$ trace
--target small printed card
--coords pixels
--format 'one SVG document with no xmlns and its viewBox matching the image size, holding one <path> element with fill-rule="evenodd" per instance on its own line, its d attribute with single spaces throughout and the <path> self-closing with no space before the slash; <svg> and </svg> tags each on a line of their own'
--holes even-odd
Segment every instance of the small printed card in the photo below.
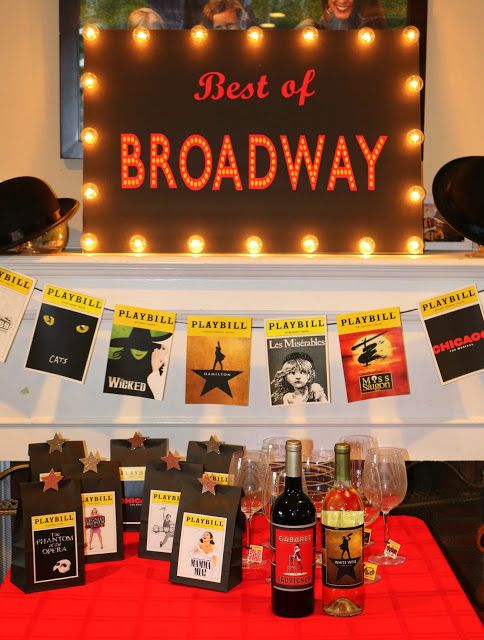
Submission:
<svg viewBox="0 0 484 640">
<path fill-rule="evenodd" d="M 248 564 L 257 563 L 261 563 L 263 559 L 263 551 L 264 547 L 260 545 L 250 545 L 248 550 L 246 559 Z"/>
<path fill-rule="evenodd" d="M 372 582 L 376 580 L 378 569 L 378 564 L 369 562 L 365 562 L 364 565 L 364 575 L 365 581 L 372 581 Z"/>
<path fill-rule="evenodd" d="M 78 577 L 79 569 L 79 560 L 77 550 L 76 512 L 65 512 L 31 517 L 32 535 L 32 545 L 34 550 L 33 575 L 33 584 L 69 579 Z"/>
<path fill-rule="evenodd" d="M 399 308 L 387 308 L 336 316 L 348 402 L 381 397 L 409 394 L 409 387 L 400 312 Z"/>
<path fill-rule="evenodd" d="M 177 576 L 210 582 L 220 583 L 222 570 L 227 522 L 227 518 L 184 512 L 181 527 L 180 546 L 178 559 Z"/>
<path fill-rule="evenodd" d="M 363 537 L 364 545 L 367 546 L 370 544 L 371 538 L 371 533 L 372 533 L 371 529 L 364 529 Z"/>
<path fill-rule="evenodd" d="M 46 284 L 38 314 L 27 360 L 26 367 L 43 373 L 52 374 L 82 383 L 84 382 L 103 310 L 104 300 L 80 292 L 68 290 L 52 285 Z"/>
<path fill-rule="evenodd" d="M 268 367 L 270 400 L 271 406 L 276 406 L 313 403 L 329 403 L 328 353 L 325 315 L 320 317 L 275 319 L 265 320 L 265 331 Z"/>
<path fill-rule="evenodd" d="M 105 393 L 144 397 L 159 400 L 163 399 L 166 378 L 176 317 L 176 313 L 127 306 L 115 305 L 104 387 Z"/>
<path fill-rule="evenodd" d="M 180 496 L 180 492 L 176 491 L 160 491 L 150 490 L 150 496 L 147 535 L 146 550 L 154 552 L 171 554 L 174 534 Z"/>
<path fill-rule="evenodd" d="M 483 311 L 479 298 L 479 294 L 475 285 L 470 286 L 426 300 L 419 303 L 419 311 L 427 333 L 428 339 L 441 382 L 445 384 L 468 375 L 484 371 L 484 320 Z"/>
<path fill-rule="evenodd" d="M 27 306 L 35 286 L 36 280 L 15 272 L 0 268 L 0 362 L 5 362 L 14 339 L 23 317 Z"/>
<path fill-rule="evenodd" d="M 117 533 L 115 499 L 115 491 L 107 491 L 109 492 L 89 493 L 82 493 L 83 520 L 84 532 L 84 541 L 85 555 L 89 556 L 93 555 L 115 553 L 117 552 Z"/>
<path fill-rule="evenodd" d="M 203 316 L 188 316 L 187 325 L 186 395 L 184 400 L 188 404 L 248 405 L 249 393 L 250 354 L 251 342 L 251 318 Z"/>
<path fill-rule="evenodd" d="M 384 552 L 384 556 L 395 559 L 398 555 L 401 545 L 394 541 L 390 539 L 391 540 L 388 540 L 385 546 Z"/>
</svg>

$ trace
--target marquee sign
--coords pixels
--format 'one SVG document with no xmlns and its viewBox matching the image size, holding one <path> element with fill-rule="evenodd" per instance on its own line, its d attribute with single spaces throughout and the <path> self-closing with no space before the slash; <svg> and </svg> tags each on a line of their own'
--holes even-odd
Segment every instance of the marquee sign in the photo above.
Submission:
<svg viewBox="0 0 484 640">
<path fill-rule="evenodd" d="M 259 236 L 267 253 L 300 253 L 302 236 L 310 233 L 319 240 L 319 252 L 355 252 L 359 238 L 372 237 L 378 252 L 403 253 L 409 236 L 422 236 L 421 196 L 408 196 L 421 182 L 421 146 L 409 143 L 408 132 L 419 128 L 419 93 L 409 90 L 408 78 L 418 73 L 418 45 L 405 42 L 401 31 L 378 31 L 371 45 L 363 45 L 356 31 L 341 32 L 321 31 L 312 42 L 305 41 L 300 31 L 264 32 L 261 41 L 251 42 L 245 31 L 210 32 L 198 43 L 189 31 L 152 31 L 147 42 L 137 42 L 129 31 L 103 31 L 95 41 L 85 43 L 85 67 L 96 83 L 85 91 L 85 126 L 94 131 L 95 144 L 84 145 L 84 231 L 96 237 L 98 252 L 126 252 L 133 235 L 143 236 L 148 252 L 172 253 L 187 252 L 187 239 L 195 233 L 204 238 L 207 253 L 241 253 L 249 236 Z"/>
</svg>

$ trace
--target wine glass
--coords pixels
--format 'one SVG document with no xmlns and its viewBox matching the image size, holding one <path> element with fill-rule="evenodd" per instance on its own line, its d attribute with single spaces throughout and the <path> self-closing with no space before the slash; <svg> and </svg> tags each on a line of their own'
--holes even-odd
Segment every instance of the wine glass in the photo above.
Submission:
<svg viewBox="0 0 484 640">
<path fill-rule="evenodd" d="M 263 501 L 264 472 L 266 465 L 266 455 L 260 451 L 238 451 L 232 457 L 229 472 L 229 480 L 230 484 L 242 487 L 243 493 L 241 500 L 241 509 L 246 518 L 247 530 L 246 547 L 250 551 L 251 541 L 251 522 L 253 515 L 262 509 Z M 247 569 L 252 568 L 254 564 L 261 566 L 265 561 L 254 563 L 244 556 L 242 566 Z"/>
<path fill-rule="evenodd" d="M 364 507 L 364 520 L 365 530 L 376 521 L 381 510 L 382 500 L 382 492 L 380 476 L 377 465 L 368 464 L 364 466 L 361 481 L 360 495 L 361 495 Z M 365 543 L 366 547 L 375 543 L 371 540 Z"/>
<path fill-rule="evenodd" d="M 321 522 L 321 510 L 322 502 L 326 493 L 332 486 L 334 482 L 334 452 L 329 450 L 319 449 L 313 449 L 306 458 L 302 460 L 303 482 L 303 489 L 312 501 L 316 510 L 316 517 L 317 521 Z M 321 549 L 322 545 L 321 532 L 321 526 L 317 523 L 316 530 L 316 566 L 322 566 Z"/>
<path fill-rule="evenodd" d="M 365 462 L 365 466 L 376 467 L 380 477 L 382 496 L 381 510 L 382 510 L 384 525 L 384 540 L 386 544 L 390 538 L 388 522 L 388 518 L 390 510 L 398 506 L 405 497 L 407 489 L 407 478 L 404 455 L 404 450 L 400 448 L 383 447 L 372 449 L 368 452 Z M 369 561 L 379 564 L 386 565 L 395 565 L 405 563 L 405 557 L 400 555 L 395 558 L 388 557 L 382 554 L 370 556 Z"/>
</svg>

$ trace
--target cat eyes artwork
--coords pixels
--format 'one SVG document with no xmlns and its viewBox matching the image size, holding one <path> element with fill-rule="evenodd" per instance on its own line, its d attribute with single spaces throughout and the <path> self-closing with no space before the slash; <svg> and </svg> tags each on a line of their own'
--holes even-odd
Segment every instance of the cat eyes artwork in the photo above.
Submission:
<svg viewBox="0 0 484 640">
<path fill-rule="evenodd" d="M 44 290 L 44 296 L 37 319 L 26 364 L 27 368 L 46 373 L 53 374 L 80 382 L 84 381 L 103 307 L 103 301 L 99 299 L 77 294 L 47 285 Z"/>
</svg>

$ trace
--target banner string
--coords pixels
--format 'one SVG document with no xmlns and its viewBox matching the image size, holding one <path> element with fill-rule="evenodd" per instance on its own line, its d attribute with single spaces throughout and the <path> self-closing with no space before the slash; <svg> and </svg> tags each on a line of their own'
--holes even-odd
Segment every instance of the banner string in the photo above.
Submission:
<svg viewBox="0 0 484 640">
<path fill-rule="evenodd" d="M 401 315 L 418 311 L 418 308 L 410 308 L 412 309 L 401 310 L 400 313 Z M 265 325 L 253 324 L 251 328 L 258 329 L 263 329 Z M 175 324 L 185 325 L 189 324 L 185 321 L 177 320 L 176 319 Z M 108 307 L 104 307 L 103 310 L 109 312 L 114 313 L 114 309 Z M 35 286 L 33 290 L 43 293 L 43 289 Z M 335 326 L 338 324 L 335 322 L 328 322 L 326 326 Z M 483 293 L 484 289 L 477 289 L 478 293 Z"/>
</svg>

